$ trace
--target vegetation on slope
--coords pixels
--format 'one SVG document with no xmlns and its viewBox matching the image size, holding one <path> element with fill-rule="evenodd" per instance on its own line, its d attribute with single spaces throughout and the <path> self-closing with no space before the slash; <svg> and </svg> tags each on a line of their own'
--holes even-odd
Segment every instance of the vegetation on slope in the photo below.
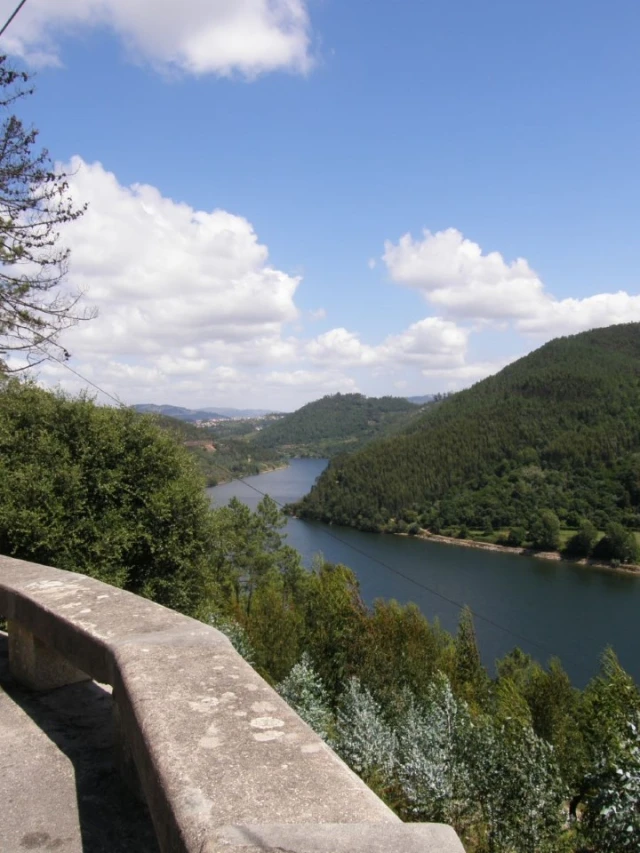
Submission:
<svg viewBox="0 0 640 853">
<path fill-rule="evenodd" d="M 376 438 L 393 432 L 405 426 L 420 410 L 415 405 L 404 398 L 393 397 L 369 398 L 359 394 L 342 394 L 338 393 L 307 404 L 300 409 L 264 427 L 254 438 L 254 444 L 264 448 L 277 448 L 291 456 L 330 457 L 347 450 L 356 450 Z"/>
<path fill-rule="evenodd" d="M 262 447 L 233 436 L 225 425 L 225 429 L 199 427 L 187 422 L 169 416 L 156 414 L 144 416 L 151 419 L 162 429 L 171 433 L 179 442 L 183 444 L 193 457 L 208 486 L 214 486 L 235 478 L 256 475 L 276 468 L 285 464 L 285 457 L 276 450 Z"/>
<path fill-rule="evenodd" d="M 603 531 L 612 521 L 632 530 L 640 525 L 640 323 L 609 327 L 555 340 L 489 378 L 427 409 L 398 435 L 373 443 L 355 454 L 335 459 L 296 510 L 303 516 L 372 530 L 395 529 L 398 521 L 438 531 L 444 528 L 521 529 L 532 542 L 550 519 L 545 510 L 562 523 L 578 527 L 585 519 Z"/>
<path fill-rule="evenodd" d="M 85 399 L 73 400 L 13 381 L 0 390 L 0 552 L 85 573 L 152 598 L 220 626 L 287 699 L 406 820 L 449 820 L 459 830 L 470 853 L 542 853 L 637 850 L 640 822 L 637 803 L 640 796 L 639 691 L 610 652 L 605 653 L 601 674 L 583 691 L 574 690 L 557 660 L 545 670 L 517 649 L 497 664 L 497 678 L 491 679 L 480 663 L 470 612 L 464 610 L 456 638 L 427 621 L 414 605 L 379 602 L 370 611 L 361 600 L 355 576 L 346 568 L 318 560 L 310 572 L 280 534 L 285 520 L 272 499 L 265 498 L 254 513 L 235 499 L 228 506 L 211 509 L 192 459 L 171 434 L 131 410 L 100 407 Z"/>
</svg>

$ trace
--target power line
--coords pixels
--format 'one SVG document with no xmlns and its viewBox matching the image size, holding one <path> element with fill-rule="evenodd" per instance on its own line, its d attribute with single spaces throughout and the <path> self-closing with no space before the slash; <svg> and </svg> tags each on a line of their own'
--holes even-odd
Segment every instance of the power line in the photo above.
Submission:
<svg viewBox="0 0 640 853">
<path fill-rule="evenodd" d="M 0 30 L 0 37 L 4 34 L 7 29 L 14 19 L 18 14 L 27 1 L 28 0 L 22 0 L 15 9 L 11 15 Z"/>
<path fill-rule="evenodd" d="M 399 577 L 460 610 L 464 609 L 466 605 L 452 598 L 421 582 L 343 539 L 323 527 L 320 531 L 325 535 Z M 542 643 L 504 626 L 479 612 L 469 608 L 474 618 L 520 641 L 536 647 L 552 657 L 556 654 L 553 650 Z M 87 383 L 100 392 L 116 402 L 120 408 L 129 408 L 119 399 L 82 375 L 65 362 L 51 354 L 48 355 L 79 378 Z M 214 466 L 227 474 L 234 480 L 239 481 L 262 497 L 270 497 L 280 509 L 284 509 L 285 505 L 242 478 L 234 475 L 229 469 L 217 462 L 212 460 Z M 573 660 L 582 664 L 587 664 L 586 659 L 570 655 Z"/>
</svg>

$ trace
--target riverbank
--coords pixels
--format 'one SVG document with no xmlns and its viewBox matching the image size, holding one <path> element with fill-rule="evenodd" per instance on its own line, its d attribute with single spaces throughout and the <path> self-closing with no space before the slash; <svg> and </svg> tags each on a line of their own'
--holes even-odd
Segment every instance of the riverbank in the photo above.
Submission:
<svg viewBox="0 0 640 853">
<path fill-rule="evenodd" d="M 236 476 L 222 477 L 213 483 L 209 482 L 207 484 L 207 488 L 213 488 L 220 485 L 224 485 L 232 482 L 243 480 L 248 477 L 251 477 L 286 469 L 290 466 L 290 460 L 279 464 L 270 465 L 266 463 L 261 465 L 259 471 L 245 472 Z"/>
<path fill-rule="evenodd" d="M 423 528 L 420 533 L 415 534 L 415 538 L 429 541 L 481 550 L 499 552 L 538 558 L 553 561 L 564 561 L 587 567 L 606 570 L 612 572 L 635 575 L 640 575 L 640 565 L 631 564 L 615 566 L 610 563 L 594 560 L 590 558 L 573 558 L 565 556 L 558 551 L 541 552 L 530 548 L 508 546 L 468 539 L 461 539 L 437 534 L 433 534 Z M 395 535 L 408 536 L 411 534 L 401 533 Z"/>
</svg>

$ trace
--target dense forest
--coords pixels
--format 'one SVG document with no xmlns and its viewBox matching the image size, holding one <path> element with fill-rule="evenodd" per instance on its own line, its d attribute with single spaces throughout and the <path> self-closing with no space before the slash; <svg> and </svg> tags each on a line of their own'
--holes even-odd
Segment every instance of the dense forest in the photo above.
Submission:
<svg viewBox="0 0 640 853">
<path fill-rule="evenodd" d="M 415 606 L 379 601 L 370 609 L 363 604 L 354 575 L 344 566 L 328 564 L 319 557 L 309 572 L 281 534 L 285 519 L 272 499 L 265 498 L 254 513 L 238 501 L 212 509 L 193 459 L 173 434 L 129 409 L 113 409 L 13 381 L 0 388 L 0 553 L 81 572 L 143 595 L 208 622 L 228 634 L 236 647 L 404 820 L 452 822 L 470 853 L 621 853 L 638 850 L 640 835 L 640 692 L 609 649 L 603 653 L 601 672 L 583 691 L 574 689 L 558 660 L 544 668 L 517 649 L 496 664 L 497 677 L 491 678 L 481 664 L 470 611 L 463 609 L 455 638 L 424 618 Z"/>
<path fill-rule="evenodd" d="M 230 420 L 224 422 L 224 427 L 197 427 L 192 424 L 170 416 L 155 414 L 148 414 L 143 416 L 153 420 L 159 427 L 175 436 L 178 441 L 182 443 L 194 458 L 208 486 L 214 486 L 235 478 L 255 475 L 271 470 L 285 464 L 285 457 L 276 449 L 264 448 L 234 436 L 231 428 L 238 423 Z"/>
<path fill-rule="evenodd" d="M 514 544 L 528 543 L 541 548 L 558 547 L 558 527 L 565 525 L 585 534 L 572 542 L 577 551 L 590 551 L 601 532 L 612 524 L 631 530 L 640 528 L 640 323 L 605 328 L 554 340 L 473 387 L 431 406 L 396 435 L 373 443 L 354 454 L 337 457 L 295 510 L 302 516 L 371 530 L 426 529 L 436 532 L 447 530 L 505 531 Z"/>
<path fill-rule="evenodd" d="M 342 394 L 338 393 L 307 404 L 298 410 L 264 427 L 254 438 L 254 443 L 260 447 L 277 449 L 291 456 L 331 457 L 341 452 L 356 450 L 378 437 L 391 434 L 407 425 L 420 411 L 418 407 L 404 398 L 394 397 L 371 398 L 360 394 Z"/>
</svg>

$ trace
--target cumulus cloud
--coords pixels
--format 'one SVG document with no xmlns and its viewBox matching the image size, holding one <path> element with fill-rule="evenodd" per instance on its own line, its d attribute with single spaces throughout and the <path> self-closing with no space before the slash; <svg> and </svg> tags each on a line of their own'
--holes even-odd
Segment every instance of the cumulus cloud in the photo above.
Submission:
<svg viewBox="0 0 640 853">
<path fill-rule="evenodd" d="M 4 50 L 38 64 L 59 64 L 59 40 L 61 36 L 96 27 L 106 27 L 119 36 L 134 59 L 198 75 L 210 73 L 227 76 L 237 71 L 248 77 L 280 69 L 304 73 L 312 66 L 310 24 L 306 0 L 187 0 L 160 3 L 156 0 L 30 0 L 13 23 L 4 40 Z"/>
<path fill-rule="evenodd" d="M 403 366 L 454 368 L 464 364 L 469 332 L 450 321 L 437 317 L 429 317 L 415 323 L 399 334 L 389 336 L 376 346 L 363 343 L 358 335 L 343 328 L 332 329 L 309 342 L 303 352 L 315 362 L 347 366 L 399 367 Z"/>
<path fill-rule="evenodd" d="M 307 344 L 306 353 L 311 359 L 317 362 L 326 362 L 340 364 L 344 366 L 365 365 L 372 364 L 378 360 L 378 355 L 375 348 L 362 343 L 357 335 L 343 328 L 335 328 L 319 336 Z"/>
<path fill-rule="evenodd" d="M 478 244 L 464 237 L 458 230 L 451 228 L 434 234 L 426 229 L 418 240 L 406 233 L 396 244 L 386 241 L 383 259 L 393 280 L 418 290 L 428 302 L 448 315 L 473 321 L 512 322 L 518 331 L 549 336 L 578 332 L 592 328 L 640 319 L 640 297 L 622 292 L 600 294 L 582 299 L 557 299 L 545 289 L 543 282 L 525 259 L 520 258 L 508 263 L 499 252 L 484 253 Z"/>
<path fill-rule="evenodd" d="M 65 168 L 71 173 L 70 190 L 76 204 L 90 204 L 84 216 L 64 228 L 63 239 L 72 251 L 69 286 L 84 290 L 86 301 L 100 310 L 98 318 L 66 332 L 63 341 L 82 373 L 111 392 L 125 387 L 129 399 L 147 398 L 150 392 L 211 388 L 211 393 L 234 382 L 246 387 L 252 381 L 251 368 L 291 362 L 298 352 L 298 341 L 283 334 L 284 328 L 299 317 L 294 297 L 300 280 L 269 265 L 268 252 L 246 219 L 222 210 L 200 211 L 163 196 L 156 188 L 146 185 L 123 186 L 100 163 L 88 164 L 76 156 Z M 61 380 L 63 368 L 48 365 L 42 376 L 47 381 Z M 73 380 L 65 376 L 65 387 L 75 387 Z"/>
<path fill-rule="evenodd" d="M 379 356 L 386 361 L 413 365 L 426 369 L 447 369 L 458 368 L 464 364 L 469 332 L 450 321 L 437 317 L 429 317 L 413 324 L 399 335 L 389 336 L 379 348 Z"/>
</svg>

